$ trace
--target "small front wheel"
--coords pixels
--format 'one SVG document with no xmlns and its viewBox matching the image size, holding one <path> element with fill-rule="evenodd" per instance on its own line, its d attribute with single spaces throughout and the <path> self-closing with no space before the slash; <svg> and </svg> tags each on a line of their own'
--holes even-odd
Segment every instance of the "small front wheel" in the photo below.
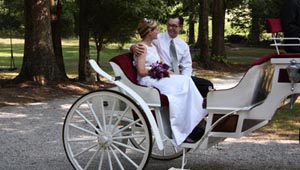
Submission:
<svg viewBox="0 0 300 170">
<path fill-rule="evenodd" d="M 104 90 L 94 91 L 79 98 L 72 106 L 69 110 L 64 122 L 63 131 L 63 141 L 66 154 L 69 160 L 75 169 L 143 169 L 147 163 L 151 152 L 152 144 L 152 136 L 150 126 L 148 120 L 143 112 L 132 99 L 116 91 Z M 143 142 L 143 148 L 137 148 L 128 141 L 132 139 Z"/>
</svg>

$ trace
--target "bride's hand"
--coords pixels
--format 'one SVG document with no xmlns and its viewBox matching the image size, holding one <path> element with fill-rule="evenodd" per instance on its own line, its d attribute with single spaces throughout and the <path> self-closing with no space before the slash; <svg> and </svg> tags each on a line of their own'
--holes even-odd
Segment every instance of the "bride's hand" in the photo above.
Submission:
<svg viewBox="0 0 300 170">
<path fill-rule="evenodd" d="M 168 69 L 168 73 L 171 74 L 175 74 L 173 71 L 169 70 Z"/>
</svg>

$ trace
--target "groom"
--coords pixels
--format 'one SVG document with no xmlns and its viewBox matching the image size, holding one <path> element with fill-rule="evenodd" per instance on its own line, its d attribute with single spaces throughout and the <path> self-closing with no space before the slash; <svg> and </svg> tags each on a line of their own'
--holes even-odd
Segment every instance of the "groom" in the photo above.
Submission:
<svg viewBox="0 0 300 170">
<path fill-rule="evenodd" d="M 203 97 L 205 99 L 209 90 L 209 87 L 213 88 L 213 84 L 208 80 L 192 76 L 192 59 L 189 48 L 188 44 L 178 37 L 178 35 L 183 28 L 184 21 L 182 17 L 178 15 L 173 15 L 169 17 L 167 24 L 167 32 L 159 33 L 158 35 L 158 39 L 153 41 L 153 44 L 158 47 L 159 52 L 164 62 L 165 63 L 171 67 L 169 68 L 174 68 L 174 73 L 178 66 L 180 71 L 179 74 L 191 76 L 196 86 Z M 133 45 L 131 47 L 131 51 L 138 54 L 143 53 L 145 49 L 144 46 Z M 174 46 L 175 45 L 175 49 L 173 49 L 169 46 Z M 171 40 L 174 44 L 170 45 Z M 178 64 L 172 64 L 176 62 Z"/>
</svg>

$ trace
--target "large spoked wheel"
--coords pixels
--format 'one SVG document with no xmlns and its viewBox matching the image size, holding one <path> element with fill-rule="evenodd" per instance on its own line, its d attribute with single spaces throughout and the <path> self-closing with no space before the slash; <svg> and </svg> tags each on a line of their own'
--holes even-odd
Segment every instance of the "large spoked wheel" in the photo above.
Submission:
<svg viewBox="0 0 300 170">
<path fill-rule="evenodd" d="M 164 147 L 163 150 L 159 150 L 156 142 L 154 137 L 152 138 L 153 142 L 152 141 L 153 145 L 151 155 L 152 158 L 155 159 L 165 161 L 175 159 L 182 156 L 183 154 L 183 148 L 175 146 L 168 138 L 163 139 L 163 143 Z M 130 141 L 136 148 L 145 149 L 143 141 L 145 139 L 134 140 L 136 139 L 130 139 Z M 189 151 L 188 149 L 187 151 Z"/>
<path fill-rule="evenodd" d="M 182 156 L 183 154 L 183 148 L 176 146 L 175 147 L 169 139 L 165 139 L 163 140 L 164 148 L 163 150 L 159 150 L 154 138 L 153 139 L 153 143 L 154 143 L 152 148 L 151 157 L 158 160 L 170 160 L 175 159 Z"/>
<path fill-rule="evenodd" d="M 147 163 L 151 152 L 152 144 L 152 136 L 149 123 L 143 111 L 128 97 L 116 91 L 102 90 L 86 94 L 76 101 L 69 110 L 64 123 L 63 132 L 63 141 L 65 151 L 69 160 L 75 169 L 142 169 Z M 131 139 L 141 142 L 142 148 L 137 148 L 128 141 Z"/>
</svg>

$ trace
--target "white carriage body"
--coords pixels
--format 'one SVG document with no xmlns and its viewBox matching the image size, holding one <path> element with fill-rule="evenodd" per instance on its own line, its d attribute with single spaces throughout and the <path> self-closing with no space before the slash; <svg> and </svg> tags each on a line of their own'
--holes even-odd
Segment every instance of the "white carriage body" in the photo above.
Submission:
<svg viewBox="0 0 300 170">
<path fill-rule="evenodd" d="M 268 60 L 253 66 L 248 70 L 238 84 L 232 88 L 224 90 L 213 90 L 208 93 L 207 98 L 207 107 L 208 113 L 205 136 L 196 143 L 191 144 L 183 143 L 180 147 L 197 149 L 199 148 L 204 149 L 208 148 L 229 137 L 232 138 L 240 138 L 267 124 L 269 120 L 271 120 L 275 112 L 283 103 L 288 97 L 294 94 L 300 93 L 300 87 L 297 83 L 293 91 L 291 89 L 291 84 L 289 81 L 281 82 L 279 76 L 285 76 L 285 79 L 288 79 L 286 69 L 294 58 L 286 58 L 288 55 L 284 55 L 285 58 L 279 58 L 282 56 L 275 54 L 268 56 Z M 150 124 L 158 127 L 153 129 L 155 135 L 159 134 L 162 139 L 168 138 L 171 132 L 168 117 L 168 112 L 166 108 L 161 106 L 160 93 L 155 87 L 146 87 L 138 85 L 130 81 L 119 65 L 113 62 L 110 62 L 117 80 L 112 82 L 121 82 L 130 89 L 134 91 L 142 98 L 149 108 L 151 110 L 155 113 L 156 124 L 152 123 Z M 130 96 L 135 100 L 134 95 L 120 87 L 119 91 L 120 91 Z M 151 120 L 154 120 L 154 116 L 150 114 L 147 114 Z M 298 63 L 300 63 L 300 59 L 295 58 Z M 293 57 L 298 57 L 294 53 Z M 218 119 L 220 122 L 215 123 Z M 158 129 L 157 133 L 155 129 Z"/>
<path fill-rule="evenodd" d="M 204 136 L 195 143 L 184 143 L 178 146 L 173 145 L 169 118 L 167 97 L 159 92 L 155 87 L 147 87 L 138 85 L 136 78 L 137 74 L 133 62 L 133 55 L 129 53 L 113 57 L 110 62 L 114 72 L 113 77 L 102 70 L 94 60 L 89 61 L 95 71 L 116 86 L 110 88 L 91 92 L 79 98 L 69 110 L 64 123 L 64 147 L 70 161 L 75 169 L 85 169 L 97 166 L 100 170 L 104 165 L 112 170 L 115 163 L 121 170 L 128 166 L 134 169 L 143 169 L 146 165 L 150 156 L 155 159 L 164 160 L 170 160 L 182 156 L 182 170 L 186 164 L 185 155 L 189 150 L 206 149 L 228 138 L 240 138 L 267 124 L 272 118 L 278 108 L 286 103 L 287 99 L 294 103 L 294 96 L 300 94 L 300 73 L 300 54 L 273 54 L 265 56 L 256 61 L 235 87 L 223 90 L 212 89 L 207 96 L 206 108 L 208 112 Z M 92 163 L 95 159 L 99 161 L 96 165 Z"/>
</svg>

